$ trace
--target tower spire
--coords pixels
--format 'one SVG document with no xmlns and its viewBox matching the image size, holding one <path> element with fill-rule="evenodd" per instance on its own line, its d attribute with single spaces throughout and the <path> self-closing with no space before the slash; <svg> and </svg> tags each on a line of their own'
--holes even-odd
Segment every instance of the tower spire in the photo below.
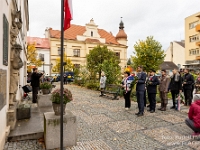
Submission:
<svg viewBox="0 0 200 150">
<path fill-rule="evenodd" d="M 123 30 L 124 28 L 124 24 L 122 20 L 123 17 L 121 17 L 121 21 L 119 25 L 119 29 Z"/>
</svg>

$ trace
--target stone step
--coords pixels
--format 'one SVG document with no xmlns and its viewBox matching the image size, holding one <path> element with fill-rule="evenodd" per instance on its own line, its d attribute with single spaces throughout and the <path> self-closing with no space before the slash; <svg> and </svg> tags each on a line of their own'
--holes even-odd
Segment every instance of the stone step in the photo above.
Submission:
<svg viewBox="0 0 200 150">
<path fill-rule="evenodd" d="M 31 109 L 31 118 L 29 119 L 18 120 L 16 125 L 15 129 L 11 131 L 8 137 L 8 141 L 14 141 L 27 140 L 31 140 L 43 138 L 44 134 L 43 121 L 43 114 L 39 112 L 39 111 L 38 107 L 34 106 Z"/>
</svg>

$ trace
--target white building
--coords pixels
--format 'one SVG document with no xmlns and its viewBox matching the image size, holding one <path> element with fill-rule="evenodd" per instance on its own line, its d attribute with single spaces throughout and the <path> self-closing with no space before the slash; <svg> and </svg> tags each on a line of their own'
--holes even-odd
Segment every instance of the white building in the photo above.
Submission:
<svg viewBox="0 0 200 150">
<path fill-rule="evenodd" d="M 181 68 L 185 67 L 183 66 L 185 63 L 185 45 L 184 41 L 173 41 L 175 42 L 171 42 L 169 47 L 165 52 L 166 56 L 164 60 L 165 61 L 170 61 L 172 62 L 180 68 Z"/>
<path fill-rule="evenodd" d="M 26 85 L 26 36 L 29 24 L 28 5 L 28 0 L 0 0 L 0 58 L 0 99 L 0 116 L 1 120 L 0 127 L 0 149 L 3 149 L 5 142 L 7 136 L 11 130 L 15 128 L 16 120 L 16 108 L 18 103 L 16 100 L 16 93 L 19 89 L 19 85 Z"/>
<path fill-rule="evenodd" d="M 40 67 L 38 67 L 38 70 L 42 72 L 45 72 L 46 77 L 47 76 L 51 75 L 51 70 L 52 64 L 50 62 L 50 43 L 48 38 L 31 37 L 27 37 L 27 40 L 28 44 L 35 44 L 36 49 L 38 54 L 38 58 L 42 60 L 43 61 L 43 65 Z"/>
</svg>

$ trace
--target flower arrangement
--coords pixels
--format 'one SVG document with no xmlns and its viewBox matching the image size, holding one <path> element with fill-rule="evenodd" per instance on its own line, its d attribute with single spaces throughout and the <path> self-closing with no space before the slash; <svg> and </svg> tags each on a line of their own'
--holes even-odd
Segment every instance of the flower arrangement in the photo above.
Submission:
<svg viewBox="0 0 200 150">
<path fill-rule="evenodd" d="M 52 88 L 52 84 L 49 82 L 44 82 L 40 84 L 40 88 L 43 89 L 51 89 Z"/>
<path fill-rule="evenodd" d="M 52 93 L 51 99 L 52 103 L 60 104 L 60 101 L 61 93 L 60 89 L 55 89 Z M 63 91 L 63 103 L 65 104 L 73 100 L 71 91 L 66 88 L 64 88 Z"/>
<path fill-rule="evenodd" d="M 137 82 L 138 81 L 138 77 L 136 76 L 134 76 L 134 79 L 131 84 L 131 90 Z"/>
</svg>

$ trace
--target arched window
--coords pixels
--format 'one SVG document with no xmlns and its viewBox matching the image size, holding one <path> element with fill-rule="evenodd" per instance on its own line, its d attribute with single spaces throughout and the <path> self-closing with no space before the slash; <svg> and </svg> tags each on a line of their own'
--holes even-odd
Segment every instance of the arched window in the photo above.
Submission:
<svg viewBox="0 0 200 150">
<path fill-rule="evenodd" d="M 91 31 L 91 37 L 93 37 L 93 31 Z"/>
</svg>

